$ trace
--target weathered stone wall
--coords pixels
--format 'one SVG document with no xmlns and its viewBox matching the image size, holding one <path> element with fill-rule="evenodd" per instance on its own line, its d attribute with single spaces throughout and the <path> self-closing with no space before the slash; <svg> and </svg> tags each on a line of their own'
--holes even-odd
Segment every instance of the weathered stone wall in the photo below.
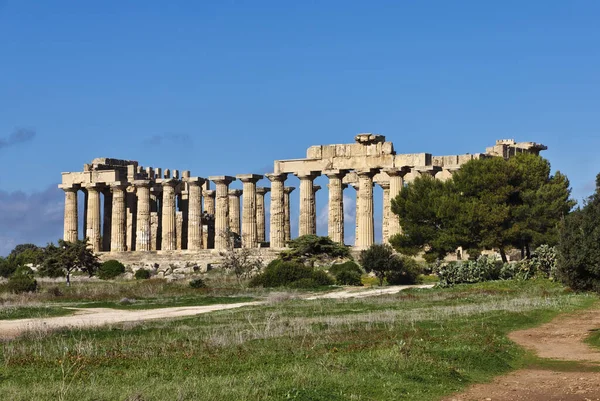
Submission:
<svg viewBox="0 0 600 401">
<path fill-rule="evenodd" d="M 188 274 L 204 272 L 212 268 L 218 268 L 222 262 L 223 258 L 218 250 L 211 249 L 193 251 L 183 250 L 161 251 L 133 252 L 102 252 L 97 254 L 101 261 L 115 259 L 121 262 L 132 272 L 134 272 L 141 268 L 147 269 L 153 272 L 158 278 L 182 278 Z M 253 258 L 260 258 L 265 265 L 278 257 L 280 251 L 267 248 L 256 248 L 251 250 Z"/>
</svg>

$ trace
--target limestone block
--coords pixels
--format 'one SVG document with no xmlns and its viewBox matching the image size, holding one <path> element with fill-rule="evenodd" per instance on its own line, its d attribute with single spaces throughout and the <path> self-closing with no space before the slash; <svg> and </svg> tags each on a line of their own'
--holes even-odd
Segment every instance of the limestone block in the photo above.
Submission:
<svg viewBox="0 0 600 401">
<path fill-rule="evenodd" d="M 330 159 L 334 157 L 336 157 L 336 146 L 338 145 L 325 145 L 321 147 L 322 149 L 322 153 L 321 158 L 324 159 Z"/>
<path fill-rule="evenodd" d="M 322 157 L 322 146 L 318 145 L 320 146 L 313 146 L 307 149 L 307 158 L 310 159 L 321 159 Z"/>
<path fill-rule="evenodd" d="M 82 184 L 91 183 L 91 172 L 63 172 L 62 175 L 62 184 L 66 186 L 71 186 L 75 184 Z"/>
</svg>

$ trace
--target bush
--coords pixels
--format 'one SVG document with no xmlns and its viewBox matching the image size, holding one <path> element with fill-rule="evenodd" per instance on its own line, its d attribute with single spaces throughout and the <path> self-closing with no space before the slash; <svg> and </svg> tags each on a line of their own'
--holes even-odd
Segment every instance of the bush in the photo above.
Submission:
<svg viewBox="0 0 600 401">
<path fill-rule="evenodd" d="M 0 276 L 6 278 L 10 277 L 16 270 L 17 266 L 14 262 L 12 258 L 4 258 L 0 257 Z"/>
<path fill-rule="evenodd" d="M 37 289 L 37 281 L 33 277 L 31 269 L 27 268 L 19 268 L 9 279 L 7 283 L 7 289 L 11 292 L 16 294 L 30 292 L 35 292 Z"/>
<path fill-rule="evenodd" d="M 345 285 L 362 286 L 361 276 L 363 272 L 359 265 L 352 261 L 348 261 L 340 264 L 333 264 L 329 269 L 329 273 L 334 276 L 337 284 L 341 285 Z"/>
<path fill-rule="evenodd" d="M 120 262 L 116 260 L 109 260 L 102 263 L 99 268 L 97 274 L 100 279 L 106 280 L 113 279 L 122 274 L 125 273 L 125 266 Z"/>
<path fill-rule="evenodd" d="M 502 262 L 491 256 L 482 255 L 475 261 L 453 262 L 439 268 L 437 272 L 440 279 L 439 286 L 444 287 L 448 287 L 456 284 L 467 283 L 475 283 L 499 279 L 503 266 Z"/>
<path fill-rule="evenodd" d="M 198 289 L 201 288 L 206 288 L 207 286 L 205 282 L 200 278 L 195 278 L 197 279 L 194 279 L 189 282 L 189 286 L 192 288 Z"/>
<path fill-rule="evenodd" d="M 151 276 L 151 274 L 149 270 L 141 268 L 136 271 L 134 277 L 138 280 L 149 279 Z"/>
<path fill-rule="evenodd" d="M 281 258 L 284 260 L 302 259 L 314 256 L 324 255 L 332 257 L 350 258 L 350 252 L 347 246 L 335 242 L 326 236 L 323 237 L 315 235 L 304 235 L 288 242 L 289 249 L 281 253 Z"/>
<path fill-rule="evenodd" d="M 395 256 L 393 263 L 392 270 L 387 272 L 386 277 L 388 284 L 395 285 L 404 285 L 417 284 L 419 281 L 419 277 L 423 270 L 423 269 L 416 260 L 408 257 L 401 257 Z"/>
<path fill-rule="evenodd" d="M 330 285 L 334 283 L 333 279 L 325 272 L 316 270 L 297 261 L 284 261 L 280 259 L 276 259 L 267 265 L 263 272 L 251 279 L 249 285 L 252 287 L 282 287 L 286 286 L 292 288 L 311 288 Z"/>
<path fill-rule="evenodd" d="M 542 245 L 535 249 L 532 255 L 532 259 L 535 260 L 536 266 L 537 271 L 542 274 L 546 277 L 550 277 L 555 275 L 556 270 L 557 254 L 555 247 L 551 247 L 547 245 Z"/>
</svg>

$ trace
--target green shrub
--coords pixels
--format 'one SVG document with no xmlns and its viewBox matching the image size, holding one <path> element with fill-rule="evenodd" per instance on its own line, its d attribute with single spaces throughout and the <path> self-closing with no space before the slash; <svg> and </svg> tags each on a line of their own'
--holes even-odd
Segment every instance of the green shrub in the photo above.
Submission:
<svg viewBox="0 0 600 401">
<path fill-rule="evenodd" d="M 13 258 L 4 258 L 0 257 L 0 276 L 6 278 L 10 277 L 16 270 L 18 265 L 14 262 Z"/>
<path fill-rule="evenodd" d="M 345 285 L 362 286 L 361 276 L 363 272 L 359 265 L 352 261 L 348 261 L 340 264 L 333 264 L 329 269 L 329 273 L 334 276 L 337 284 L 341 285 Z"/>
<path fill-rule="evenodd" d="M 334 283 L 333 279 L 326 273 L 305 265 L 297 261 L 285 261 L 277 259 L 268 264 L 263 272 L 251 279 L 249 285 L 252 287 L 280 287 L 303 288 L 310 288 L 330 285 Z"/>
<path fill-rule="evenodd" d="M 134 276 L 136 280 L 138 280 L 149 279 L 151 276 L 151 274 L 149 270 L 141 268 L 136 271 Z"/>
<path fill-rule="evenodd" d="M 38 286 L 37 282 L 33 277 L 31 269 L 27 268 L 23 269 L 20 267 L 9 279 L 7 283 L 7 289 L 11 292 L 16 294 L 29 292 L 35 292 Z M 25 270 L 28 269 L 29 271 Z"/>
<path fill-rule="evenodd" d="M 334 257 L 351 258 L 349 248 L 343 245 L 333 241 L 328 236 L 304 235 L 288 242 L 289 249 L 281 253 L 280 257 L 284 260 L 304 259 L 314 256 L 324 255 Z"/>
<path fill-rule="evenodd" d="M 453 262 L 439 268 L 437 272 L 440 279 L 439 286 L 446 287 L 463 283 L 475 283 L 499 279 L 503 266 L 502 262 L 498 261 L 495 257 L 491 256 L 482 255 L 475 261 Z"/>
<path fill-rule="evenodd" d="M 361 278 L 361 274 L 354 271 L 346 270 L 342 270 L 335 276 L 335 280 L 338 285 L 363 286 Z"/>
<path fill-rule="evenodd" d="M 102 263 L 99 268 L 97 274 L 100 279 L 106 280 L 113 279 L 122 274 L 125 273 L 125 266 L 120 262 L 116 260 L 109 260 Z"/>
<path fill-rule="evenodd" d="M 205 282 L 200 278 L 195 278 L 197 279 L 194 279 L 189 282 L 189 286 L 192 288 L 198 289 L 201 288 L 206 288 L 207 286 Z"/>
<path fill-rule="evenodd" d="M 557 253 L 555 247 L 551 247 L 547 245 L 542 245 L 535 249 L 532 255 L 532 259 L 535 260 L 536 266 L 537 271 L 546 277 L 554 276 L 556 271 Z"/>
<path fill-rule="evenodd" d="M 395 257 L 393 263 L 393 269 L 387 272 L 386 277 L 388 284 L 395 285 L 404 285 L 417 284 L 419 281 L 419 277 L 423 270 L 420 264 L 415 260 L 409 257 Z"/>
</svg>

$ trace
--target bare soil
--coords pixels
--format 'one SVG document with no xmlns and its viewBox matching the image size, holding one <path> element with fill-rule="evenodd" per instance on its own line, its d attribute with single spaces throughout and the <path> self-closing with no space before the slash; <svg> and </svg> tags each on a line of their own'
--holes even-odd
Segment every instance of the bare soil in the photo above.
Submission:
<svg viewBox="0 0 600 401">
<path fill-rule="evenodd" d="M 600 400 L 600 373 L 593 366 L 600 366 L 600 351 L 587 345 L 583 341 L 590 333 L 600 328 L 600 308 L 559 317 L 548 323 L 538 327 L 514 332 L 508 336 L 520 345 L 535 352 L 538 356 L 559 361 L 574 361 L 580 363 L 566 364 L 561 368 L 559 362 L 556 369 L 522 369 L 500 377 L 489 383 L 476 385 L 464 392 L 445 399 L 445 401 L 469 401 L 473 400 L 500 401 L 525 400 L 538 401 L 579 401 Z"/>
</svg>

